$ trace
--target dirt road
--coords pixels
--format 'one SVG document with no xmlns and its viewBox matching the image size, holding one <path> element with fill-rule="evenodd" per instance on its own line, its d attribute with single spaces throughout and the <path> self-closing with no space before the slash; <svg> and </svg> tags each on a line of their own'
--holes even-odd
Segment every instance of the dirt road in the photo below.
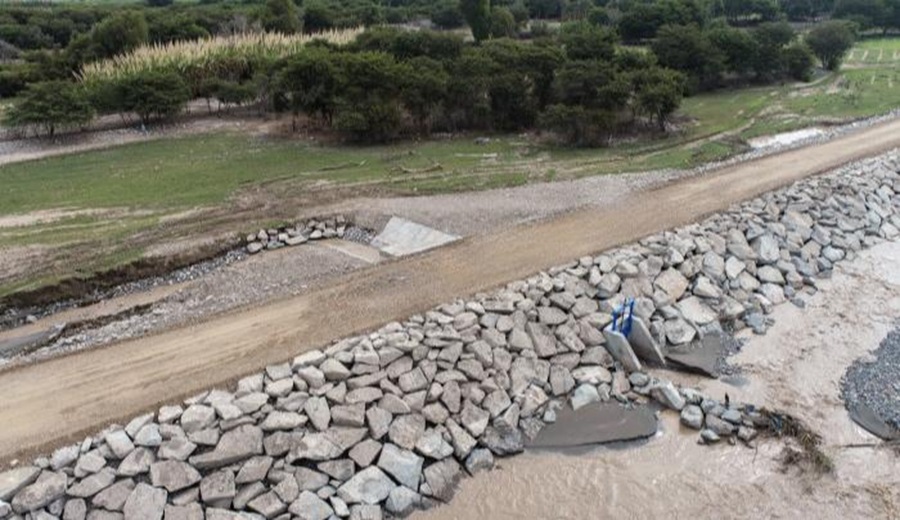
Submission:
<svg viewBox="0 0 900 520">
<path fill-rule="evenodd" d="M 481 235 L 433 252 L 363 269 L 304 295 L 217 317 L 199 325 L 105 347 L 13 370 L 0 375 L 0 461 L 38 449 L 45 449 L 69 439 L 77 439 L 109 422 L 122 419 L 213 386 L 220 385 L 268 364 L 287 360 L 306 349 L 401 318 L 462 295 L 474 293 L 529 274 L 549 266 L 635 240 L 650 233 L 688 223 L 737 202 L 844 163 L 900 146 L 900 120 L 893 120 L 826 143 L 762 158 L 699 177 L 690 178 L 625 198 L 617 204 L 601 209 L 581 210 L 555 219 L 511 229 L 496 235 Z"/>
</svg>

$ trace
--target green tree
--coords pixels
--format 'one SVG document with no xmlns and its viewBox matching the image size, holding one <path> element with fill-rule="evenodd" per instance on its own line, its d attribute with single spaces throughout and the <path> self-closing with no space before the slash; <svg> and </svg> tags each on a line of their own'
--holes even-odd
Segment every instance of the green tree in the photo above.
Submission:
<svg viewBox="0 0 900 520">
<path fill-rule="evenodd" d="M 336 14 L 332 8 L 327 4 L 319 0 L 312 0 L 304 4 L 303 15 L 303 26 L 304 30 L 311 33 L 324 31 L 332 28 L 336 26 Z"/>
<path fill-rule="evenodd" d="M 864 30 L 880 26 L 882 26 L 884 20 L 888 18 L 887 6 L 884 0 L 837 0 L 835 4 L 833 15 L 834 18 L 840 18 L 856 22 Z"/>
<path fill-rule="evenodd" d="M 855 34 L 852 26 L 849 22 L 835 20 L 816 25 L 805 37 L 805 42 L 820 61 L 825 68 L 833 71 L 838 69 L 845 55 L 855 43 Z"/>
<path fill-rule="evenodd" d="M 146 0 L 147 5 L 151 7 L 165 7 L 173 4 L 174 0 Z"/>
<path fill-rule="evenodd" d="M 632 76 L 632 86 L 634 93 L 634 105 L 636 113 L 646 116 L 651 122 L 656 121 L 660 131 L 665 131 L 669 116 L 677 110 L 683 97 L 684 89 L 684 76 L 676 71 L 658 67 L 654 67 L 635 72 Z"/>
<path fill-rule="evenodd" d="M 505 7 L 494 7 L 491 11 L 490 36 L 493 38 L 515 37 L 517 33 L 517 23 L 511 11 Z"/>
<path fill-rule="evenodd" d="M 460 0 L 460 10 L 471 30 L 473 37 L 477 43 L 487 39 L 490 35 L 491 17 L 490 0 Z"/>
<path fill-rule="evenodd" d="M 794 43 L 784 49 L 784 57 L 786 72 L 793 79 L 801 81 L 809 81 L 812 76 L 813 69 L 815 65 L 815 56 L 806 44 L 802 43 Z"/>
<path fill-rule="evenodd" d="M 723 69 L 726 57 L 710 40 L 708 36 L 695 25 L 689 26 L 665 26 L 661 28 L 656 39 L 651 47 L 659 62 L 662 66 L 683 72 L 689 77 L 688 90 L 707 89 L 717 86 L 720 80 L 720 75 Z"/>
<path fill-rule="evenodd" d="M 439 29 L 455 29 L 461 27 L 465 24 L 465 18 L 460 10 L 460 6 L 458 2 L 450 1 L 445 1 L 436 5 L 433 10 L 431 16 L 432 21 Z"/>
<path fill-rule="evenodd" d="M 120 54 L 125 53 L 147 42 L 149 38 L 149 31 L 147 21 L 142 13 L 135 11 L 128 11 L 112 15 L 95 26 L 91 33 L 91 45 L 90 54 L 92 59 L 108 58 Z"/>
<path fill-rule="evenodd" d="M 133 112 L 138 115 L 144 125 L 156 120 L 170 119 L 181 112 L 191 97 L 190 89 L 184 79 L 177 73 L 168 71 L 149 70 L 130 77 L 118 85 L 119 92 L 119 100 L 122 110 L 128 112 Z"/>
<path fill-rule="evenodd" d="M 402 105 L 401 90 L 405 78 L 410 73 L 407 67 L 400 66 L 391 55 L 384 53 L 362 52 L 346 54 L 342 62 L 344 82 L 334 120 L 334 127 L 352 140 L 366 142 L 382 142 L 392 140 L 398 136 L 402 128 Z"/>
<path fill-rule="evenodd" d="M 587 22 L 571 22 L 563 25 L 558 36 L 568 58 L 574 60 L 610 60 L 614 57 L 617 41 L 616 34 L 610 29 L 593 25 Z"/>
<path fill-rule="evenodd" d="M 342 87 L 341 57 L 336 53 L 324 48 L 307 47 L 303 51 L 288 58 L 276 77 L 276 90 L 287 98 L 287 104 L 294 114 L 304 113 L 311 117 L 316 117 L 330 125 L 338 103 L 338 95 Z"/>
<path fill-rule="evenodd" d="M 741 76 L 748 74 L 753 70 L 757 61 L 756 57 L 759 52 L 759 42 L 746 30 L 725 25 L 710 29 L 707 34 L 713 45 L 723 53 L 725 58 L 724 65 L 728 71 Z"/>
<path fill-rule="evenodd" d="M 302 28 L 300 15 L 297 7 L 292 0 L 267 0 L 261 16 L 261 23 L 266 30 L 288 34 L 299 33 Z"/>
<path fill-rule="evenodd" d="M 540 127 L 555 133 L 565 141 L 577 146 L 603 146 L 608 144 L 616 128 L 617 120 L 616 114 L 612 111 L 600 109 L 592 109 L 577 105 L 573 106 L 561 104 L 557 104 L 548 107 L 541 115 L 539 122 Z"/>
<path fill-rule="evenodd" d="M 769 81 L 782 77 L 786 65 L 784 61 L 784 49 L 795 37 L 795 33 L 792 27 L 786 22 L 765 22 L 752 30 L 751 34 L 756 42 L 756 51 L 752 56 L 753 69 L 759 80 Z"/>
<path fill-rule="evenodd" d="M 408 72 L 405 77 L 401 90 L 402 102 L 414 120 L 419 131 L 428 134 L 431 130 L 433 120 L 438 113 L 446 97 L 449 75 L 440 62 L 431 58 L 422 56 L 414 58 L 404 64 Z"/>
<path fill-rule="evenodd" d="M 32 126 L 41 128 L 47 135 L 53 136 L 59 128 L 83 125 L 89 122 L 93 116 L 93 111 L 81 88 L 71 82 L 63 81 L 50 81 L 30 84 L 21 96 L 21 100 L 10 108 L 5 115 L 6 123 L 15 127 L 27 127 Z"/>
</svg>

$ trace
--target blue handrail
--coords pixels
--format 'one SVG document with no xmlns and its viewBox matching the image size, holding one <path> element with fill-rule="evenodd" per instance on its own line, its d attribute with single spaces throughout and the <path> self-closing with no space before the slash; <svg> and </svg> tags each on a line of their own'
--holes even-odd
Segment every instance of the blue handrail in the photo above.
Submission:
<svg viewBox="0 0 900 520">
<path fill-rule="evenodd" d="M 634 298 L 629 298 L 619 307 L 613 309 L 612 331 L 617 331 L 628 337 L 631 331 L 633 323 L 633 311 L 635 302 Z M 620 324 L 619 319 L 620 315 L 622 319 Z"/>
</svg>

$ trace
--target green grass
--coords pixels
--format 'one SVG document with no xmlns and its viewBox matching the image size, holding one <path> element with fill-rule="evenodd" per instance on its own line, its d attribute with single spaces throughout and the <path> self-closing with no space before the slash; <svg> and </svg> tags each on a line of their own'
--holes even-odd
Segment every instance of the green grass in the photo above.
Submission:
<svg viewBox="0 0 900 520">
<path fill-rule="evenodd" d="M 844 64 L 848 66 L 871 66 L 900 65 L 900 38 L 872 38 L 859 41 L 845 59 Z"/>
<path fill-rule="evenodd" d="M 236 133 L 220 133 L 165 139 L 0 167 L 0 216 L 57 208 L 125 208 L 135 212 L 73 217 L 46 224 L 0 230 L 0 247 L 44 245 L 59 251 L 94 249 L 98 252 L 52 274 L 0 284 L 0 294 L 51 282 L 65 275 L 89 273 L 137 259 L 144 250 L 132 238 L 161 230 L 162 217 L 198 207 L 228 207 L 229 201 L 246 193 L 262 192 L 265 197 L 288 201 L 316 201 L 320 191 L 351 187 L 348 193 L 429 194 L 478 190 L 604 174 L 690 167 L 724 158 L 746 149 L 745 140 L 832 121 L 875 115 L 900 107 L 900 66 L 884 58 L 900 54 L 900 38 L 861 41 L 849 56 L 845 70 L 822 77 L 810 84 L 778 85 L 718 92 L 686 98 L 676 118 L 683 130 L 663 138 L 626 140 L 603 149 L 577 149 L 556 147 L 518 136 L 496 136 L 486 145 L 476 145 L 470 137 L 371 147 L 324 145 L 290 139 L 262 138 Z M 255 221 L 238 220 L 236 232 L 266 224 L 275 215 L 267 214 Z M 190 222 L 194 230 L 203 230 L 207 221 Z M 292 205 L 287 211 L 294 213 L 303 209 Z"/>
</svg>

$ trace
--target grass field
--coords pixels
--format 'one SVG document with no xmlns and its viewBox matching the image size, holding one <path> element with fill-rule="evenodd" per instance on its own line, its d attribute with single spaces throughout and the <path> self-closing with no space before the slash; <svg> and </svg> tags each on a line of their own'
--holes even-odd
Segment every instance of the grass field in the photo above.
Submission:
<svg viewBox="0 0 900 520">
<path fill-rule="evenodd" d="M 343 190 L 342 194 L 424 194 L 482 189 L 603 174 L 671 168 L 686 168 L 723 158 L 745 149 L 749 138 L 826 123 L 883 113 L 900 106 L 900 68 L 893 60 L 900 55 L 900 38 L 862 41 L 848 57 L 845 71 L 820 76 L 810 84 L 768 86 L 700 95 L 685 99 L 676 120 L 683 130 L 663 139 L 618 142 L 609 148 L 588 150 L 553 147 L 522 136 L 495 136 L 488 144 L 476 145 L 471 137 L 371 147 L 331 146 L 289 139 L 263 138 L 237 133 L 218 133 L 166 139 L 0 167 L 0 217 L 58 208 L 115 209 L 112 213 L 81 214 L 46 223 L 19 227 L 0 227 L 0 248 L 47 246 L 64 253 L 70 248 L 103 252 L 79 263 L 84 273 L 141 256 L 146 240 L 135 240 L 166 228 L 172 216 L 198 208 L 224 208 L 240 206 L 241 198 L 251 196 L 261 200 L 290 200 L 289 210 L 295 213 L 303 206 L 327 200 L 328 191 Z M 7 283 L 0 276 L 0 295 L 53 280 L 45 276 Z M 264 214 L 230 223 L 236 233 L 261 225 Z M 73 270 L 64 264 L 54 276 L 72 275 Z M 194 232 L 208 223 L 191 221 Z"/>
</svg>

